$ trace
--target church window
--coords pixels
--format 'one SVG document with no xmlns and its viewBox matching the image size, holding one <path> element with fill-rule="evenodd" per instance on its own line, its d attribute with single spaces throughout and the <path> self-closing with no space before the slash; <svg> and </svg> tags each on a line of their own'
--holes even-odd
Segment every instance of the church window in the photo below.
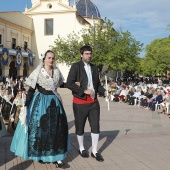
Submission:
<svg viewBox="0 0 170 170">
<path fill-rule="evenodd" d="M 24 41 L 24 50 L 27 51 L 28 46 L 28 42 Z"/>
<path fill-rule="evenodd" d="M 45 35 L 53 35 L 53 19 L 45 19 Z"/>
<path fill-rule="evenodd" d="M 16 47 L 16 38 L 12 38 L 12 49 L 15 49 Z"/>
</svg>

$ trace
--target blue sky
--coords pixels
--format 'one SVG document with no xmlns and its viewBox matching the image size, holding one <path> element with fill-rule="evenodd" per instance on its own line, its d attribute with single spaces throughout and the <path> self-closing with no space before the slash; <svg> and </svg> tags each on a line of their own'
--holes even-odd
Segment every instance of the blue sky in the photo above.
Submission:
<svg viewBox="0 0 170 170">
<path fill-rule="evenodd" d="M 114 28 L 117 30 L 121 29 L 124 31 L 128 30 L 129 31 L 130 31 L 134 38 L 142 43 L 144 43 L 144 47 L 145 46 L 155 39 L 158 38 L 162 38 L 167 37 L 170 35 L 170 31 L 167 30 L 167 25 L 170 24 L 170 0 L 114 0 L 91 0 L 98 8 L 102 17 L 103 18 L 107 17 L 109 19 L 114 22 Z M 31 5 L 31 0 L 1 0 L 0 11 L 19 11 L 23 12 L 25 8 L 26 4 L 27 4 L 30 9 Z M 72 5 L 74 0 L 71 0 L 71 5 Z M 141 56 L 145 54 L 141 53 Z"/>
</svg>

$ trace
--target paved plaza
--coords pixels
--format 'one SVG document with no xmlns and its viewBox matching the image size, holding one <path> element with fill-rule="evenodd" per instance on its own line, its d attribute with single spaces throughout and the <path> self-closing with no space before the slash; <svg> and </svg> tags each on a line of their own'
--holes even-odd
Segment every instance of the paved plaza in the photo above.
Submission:
<svg viewBox="0 0 170 170">
<path fill-rule="evenodd" d="M 107 104 L 104 98 L 100 97 L 99 100 L 101 108 L 101 114 L 100 127 L 101 131 L 98 149 L 104 158 L 105 162 L 97 162 L 93 157 L 83 158 L 78 154 L 78 145 L 74 131 L 75 131 L 74 124 L 74 118 L 72 108 L 72 97 L 71 92 L 67 89 L 59 89 L 59 93 L 61 94 L 68 119 L 69 129 L 71 144 L 71 151 L 69 151 L 67 158 L 64 162 L 67 163 L 63 169 L 74 170 L 170 170 L 170 118 L 168 116 L 136 106 L 128 105 L 125 103 L 110 102 L 110 111 L 107 111 Z M 9 133 L 8 135 L 0 139 L 0 170 L 55 170 L 56 168 L 54 164 L 42 164 L 29 160 L 24 160 L 19 157 L 17 157 L 9 150 L 12 137 Z M 85 131 L 85 146 L 89 153 L 91 152 L 91 141 L 89 125 L 87 121 Z"/>
</svg>

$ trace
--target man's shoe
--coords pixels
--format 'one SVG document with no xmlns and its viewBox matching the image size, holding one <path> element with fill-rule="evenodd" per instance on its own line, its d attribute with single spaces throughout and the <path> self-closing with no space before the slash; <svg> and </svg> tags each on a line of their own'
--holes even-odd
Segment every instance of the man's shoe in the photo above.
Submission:
<svg viewBox="0 0 170 170">
<path fill-rule="evenodd" d="M 103 162 L 104 160 L 102 156 L 100 155 L 102 154 L 97 153 L 94 155 L 91 151 L 91 157 L 96 158 L 97 161 Z"/>
<path fill-rule="evenodd" d="M 85 150 L 82 151 L 82 153 L 79 149 L 79 153 L 82 157 L 87 158 L 89 157 L 89 155 L 87 151 Z"/>
</svg>

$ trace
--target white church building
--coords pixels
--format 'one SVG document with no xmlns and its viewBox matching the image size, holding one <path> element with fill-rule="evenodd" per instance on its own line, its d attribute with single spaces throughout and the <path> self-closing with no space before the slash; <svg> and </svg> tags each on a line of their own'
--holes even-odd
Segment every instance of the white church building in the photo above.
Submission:
<svg viewBox="0 0 170 170">
<path fill-rule="evenodd" d="M 79 32 L 82 28 L 87 28 L 91 25 L 98 23 L 102 20 L 98 9 L 94 3 L 90 0 L 82 0 L 74 1 L 74 5 L 70 6 L 70 0 L 31 0 L 32 6 L 31 8 L 25 7 L 25 11 L 22 13 L 18 11 L 0 12 L 0 61 L 1 59 L 0 68 L 0 75 L 4 76 L 13 75 L 17 76 L 20 75 L 28 76 L 38 64 L 41 57 L 41 54 L 48 50 L 50 45 L 54 45 L 54 41 L 59 35 L 66 38 L 68 34 L 72 33 L 74 31 L 75 33 Z M 64 63 L 58 63 L 59 68 L 63 74 L 66 80 L 69 69 Z"/>
</svg>

